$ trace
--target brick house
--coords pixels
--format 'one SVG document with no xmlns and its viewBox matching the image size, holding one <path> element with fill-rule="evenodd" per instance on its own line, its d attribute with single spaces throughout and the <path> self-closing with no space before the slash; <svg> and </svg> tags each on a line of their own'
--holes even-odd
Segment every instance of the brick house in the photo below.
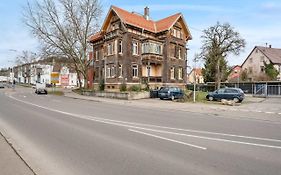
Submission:
<svg viewBox="0 0 281 175">
<path fill-rule="evenodd" d="M 190 83 L 192 83 L 197 82 L 195 83 L 200 84 L 204 83 L 204 78 L 202 73 L 202 69 L 200 68 L 193 68 L 191 72 L 189 73 L 188 78 L 188 82 Z"/>
<path fill-rule="evenodd" d="M 227 80 L 229 82 L 236 82 L 234 83 L 241 81 L 241 69 L 242 69 L 240 65 L 236 65 L 232 67 L 231 70 L 230 74 L 228 75 Z"/>
<path fill-rule="evenodd" d="M 248 81 L 260 81 L 265 74 L 265 69 L 264 62 L 267 64 L 272 63 L 274 66 L 277 71 L 278 69 L 279 74 L 277 78 L 280 82 L 281 74 L 281 49 L 276 48 L 272 48 L 270 44 L 269 47 L 256 46 L 251 52 L 246 59 L 242 65 L 242 71 L 248 72 L 247 73 Z"/>
<path fill-rule="evenodd" d="M 178 13 L 158 21 L 151 20 L 149 16 L 149 7 L 144 8 L 144 15 L 129 12 L 112 5 L 99 32 L 89 37 L 89 42 L 93 48 L 93 65 L 94 69 L 93 84 L 96 89 L 99 83 L 104 80 L 106 90 L 113 89 L 118 89 L 121 84 L 125 83 L 127 87 L 139 84 L 143 86 L 147 83 L 153 88 L 165 85 L 171 85 L 184 86 L 186 82 L 187 50 L 186 43 L 192 38 L 190 32 L 182 14 Z"/>
</svg>

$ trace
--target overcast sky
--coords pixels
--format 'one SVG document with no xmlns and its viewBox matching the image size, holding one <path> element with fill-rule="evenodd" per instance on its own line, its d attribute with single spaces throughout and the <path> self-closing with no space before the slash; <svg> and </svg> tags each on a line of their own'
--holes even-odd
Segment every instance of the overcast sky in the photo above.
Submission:
<svg viewBox="0 0 281 175">
<path fill-rule="evenodd" d="M 240 32 L 241 36 L 246 40 L 247 44 L 245 51 L 238 56 L 232 56 L 228 58 L 229 65 L 234 65 L 241 64 L 255 45 L 265 46 L 265 43 L 271 44 L 273 48 L 281 48 L 281 0 L 172 0 L 142 0 L 138 1 L 126 0 L 101 0 L 104 12 L 103 20 L 109 9 L 110 5 L 114 5 L 129 11 L 133 11 L 143 13 L 143 8 L 147 5 L 150 9 L 150 16 L 153 20 L 157 20 L 179 12 L 183 14 L 187 24 L 194 39 L 188 43 L 189 50 L 189 60 L 193 59 L 195 53 L 200 52 L 202 30 L 214 24 L 218 21 L 222 23 L 227 22 L 231 24 L 235 29 Z M 39 47 L 38 43 L 23 24 L 22 19 L 22 7 L 26 4 L 26 0 L 1 0 L 0 5 L 0 64 L 0 68 L 13 65 L 15 57 L 23 50 L 37 51 Z"/>
</svg>

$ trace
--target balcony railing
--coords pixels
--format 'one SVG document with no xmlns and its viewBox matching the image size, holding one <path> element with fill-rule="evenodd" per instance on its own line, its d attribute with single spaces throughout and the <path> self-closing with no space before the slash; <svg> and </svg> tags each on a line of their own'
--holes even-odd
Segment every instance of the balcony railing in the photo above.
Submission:
<svg viewBox="0 0 281 175">
<path fill-rule="evenodd" d="M 117 30 L 114 30 L 105 34 L 105 40 L 109 40 L 115 37 L 120 36 L 121 36 L 121 30 L 119 29 L 115 29 Z"/>
<path fill-rule="evenodd" d="M 161 83 L 162 81 L 162 77 L 160 76 L 150 76 L 148 77 L 142 77 L 142 83 Z"/>
</svg>

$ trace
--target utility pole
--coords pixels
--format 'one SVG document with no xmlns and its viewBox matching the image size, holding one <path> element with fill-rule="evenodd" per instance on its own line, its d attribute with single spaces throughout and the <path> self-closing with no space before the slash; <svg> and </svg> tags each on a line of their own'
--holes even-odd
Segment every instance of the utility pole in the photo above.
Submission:
<svg viewBox="0 0 281 175">
<path fill-rule="evenodd" d="M 194 66 L 193 70 L 194 74 L 194 81 L 193 86 L 194 84 L 193 89 L 193 101 L 195 104 L 196 100 L 196 80 L 197 82 L 196 77 L 196 64 L 198 60 L 198 56 L 196 53 L 195 55 L 194 58 L 195 56 L 194 61 Z"/>
</svg>

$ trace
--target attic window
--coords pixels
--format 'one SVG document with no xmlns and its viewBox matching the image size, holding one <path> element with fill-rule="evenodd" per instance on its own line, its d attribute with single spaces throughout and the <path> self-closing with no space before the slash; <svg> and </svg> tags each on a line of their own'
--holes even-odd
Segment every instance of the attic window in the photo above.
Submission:
<svg viewBox="0 0 281 175">
<path fill-rule="evenodd" d="M 172 36 L 174 36 L 174 37 L 182 39 L 182 33 L 180 29 L 176 28 L 175 28 L 173 29 L 172 30 Z"/>
</svg>

